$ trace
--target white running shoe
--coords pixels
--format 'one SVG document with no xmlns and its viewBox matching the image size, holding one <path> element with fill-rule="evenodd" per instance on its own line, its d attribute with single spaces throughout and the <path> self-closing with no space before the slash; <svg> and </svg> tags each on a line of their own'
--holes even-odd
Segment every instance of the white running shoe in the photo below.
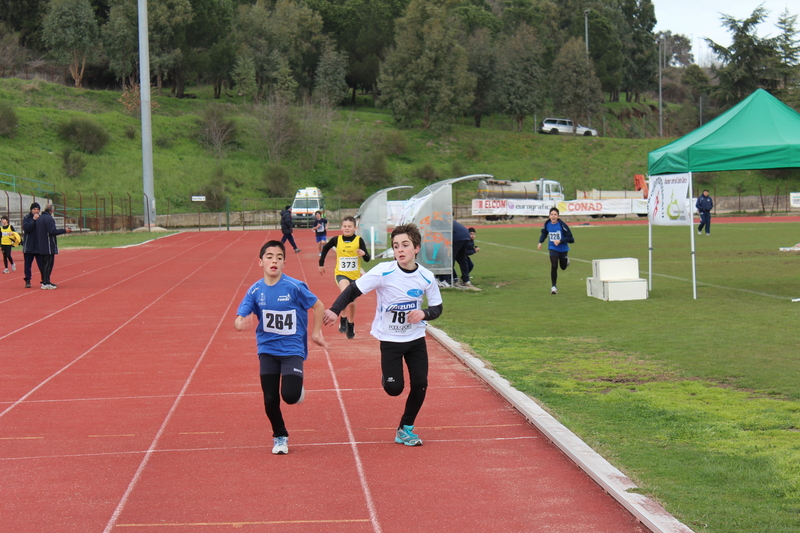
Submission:
<svg viewBox="0 0 800 533">
<path fill-rule="evenodd" d="M 557 292 L 557 288 L 555 285 L 551 287 L 551 294 L 556 295 L 558 291 Z"/>
<path fill-rule="evenodd" d="M 273 440 L 273 445 L 272 454 L 281 455 L 288 454 L 288 436 L 282 436 L 280 437 L 275 437 Z"/>
</svg>

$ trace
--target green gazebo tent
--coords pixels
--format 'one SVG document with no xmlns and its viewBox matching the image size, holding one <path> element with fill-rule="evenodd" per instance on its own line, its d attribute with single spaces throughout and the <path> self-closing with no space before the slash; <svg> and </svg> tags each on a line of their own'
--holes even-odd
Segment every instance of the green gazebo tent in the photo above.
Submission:
<svg viewBox="0 0 800 533">
<path fill-rule="evenodd" d="M 800 114 L 762 89 L 758 89 L 744 100 L 712 121 L 669 144 L 648 154 L 648 172 L 650 176 L 678 173 L 800 167 Z"/>
</svg>

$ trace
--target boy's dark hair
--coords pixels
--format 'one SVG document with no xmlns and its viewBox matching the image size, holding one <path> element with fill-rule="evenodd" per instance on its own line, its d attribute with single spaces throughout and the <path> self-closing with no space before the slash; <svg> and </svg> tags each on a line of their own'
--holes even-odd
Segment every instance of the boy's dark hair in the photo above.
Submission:
<svg viewBox="0 0 800 533">
<path fill-rule="evenodd" d="M 558 208 L 554 207 L 553 207 L 549 210 L 549 214 L 550 213 L 554 211 L 558 214 L 560 215 Z"/>
<path fill-rule="evenodd" d="M 0 218 L 0 220 L 2 220 L 9 221 L 9 217 L 6 215 L 2 215 Z"/>
<path fill-rule="evenodd" d="M 285 258 L 286 253 L 284 244 L 280 241 L 276 240 L 270 240 L 265 243 L 260 249 L 259 258 L 260 259 L 262 258 L 267 248 L 276 247 L 280 248 Z"/>
<path fill-rule="evenodd" d="M 356 225 L 356 219 L 352 216 L 347 216 L 343 218 L 342 222 L 348 221 L 352 222 L 355 227 Z"/>
<path fill-rule="evenodd" d="M 471 227 L 469 228 L 468 229 L 468 233 L 476 233 L 476 232 L 475 228 Z"/>
<path fill-rule="evenodd" d="M 315 211 L 315 215 L 318 214 L 321 216 L 322 215 L 321 211 L 317 210 L 319 211 Z"/>
<path fill-rule="evenodd" d="M 421 235 L 416 225 L 414 224 L 406 224 L 404 225 L 396 226 L 393 230 L 391 234 L 391 240 L 393 244 L 394 237 L 398 235 L 407 234 L 412 243 L 414 247 L 421 245 Z"/>
<path fill-rule="evenodd" d="M 286 205 L 285 208 L 285 210 L 291 210 L 291 205 Z"/>
</svg>

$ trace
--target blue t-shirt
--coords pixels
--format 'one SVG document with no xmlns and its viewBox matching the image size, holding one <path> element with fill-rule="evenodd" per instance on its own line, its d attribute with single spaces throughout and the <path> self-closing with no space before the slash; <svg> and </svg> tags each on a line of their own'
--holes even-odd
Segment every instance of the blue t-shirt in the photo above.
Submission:
<svg viewBox="0 0 800 533">
<path fill-rule="evenodd" d="M 298 355 L 306 360 L 308 351 L 307 344 L 308 311 L 317 301 L 317 297 L 310 291 L 305 283 L 283 274 L 280 280 L 273 286 L 267 285 L 263 278 L 256 282 L 249 288 L 236 313 L 243 318 L 254 312 L 259 320 L 256 329 L 256 337 L 259 353 L 265 353 L 275 356 L 289 356 Z"/>
<path fill-rule="evenodd" d="M 569 247 L 567 243 L 563 241 L 562 228 L 560 221 L 554 224 L 548 220 L 546 223 L 546 228 L 549 236 L 548 239 L 548 249 L 563 252 L 569 251 Z M 554 243 L 555 239 L 561 241 L 557 247 Z"/>
</svg>

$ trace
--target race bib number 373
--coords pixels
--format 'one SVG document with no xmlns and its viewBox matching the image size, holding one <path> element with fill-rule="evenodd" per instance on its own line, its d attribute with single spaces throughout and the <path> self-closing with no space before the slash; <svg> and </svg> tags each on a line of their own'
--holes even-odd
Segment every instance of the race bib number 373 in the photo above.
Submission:
<svg viewBox="0 0 800 533">
<path fill-rule="evenodd" d="M 357 271 L 358 269 L 358 258 L 354 257 L 339 257 L 339 270 L 344 272 Z"/>
<path fill-rule="evenodd" d="M 262 310 L 262 315 L 263 331 L 280 335 L 292 335 L 296 333 L 296 317 L 295 310 L 282 311 Z"/>
</svg>

